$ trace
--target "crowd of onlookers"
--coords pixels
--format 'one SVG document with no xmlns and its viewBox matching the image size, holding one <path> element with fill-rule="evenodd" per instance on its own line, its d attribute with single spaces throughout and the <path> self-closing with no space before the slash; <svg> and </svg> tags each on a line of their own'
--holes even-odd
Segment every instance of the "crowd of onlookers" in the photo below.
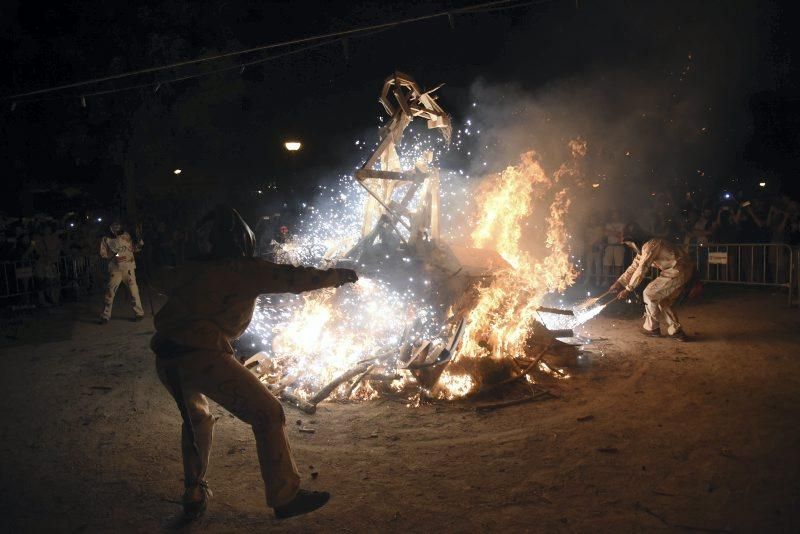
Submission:
<svg viewBox="0 0 800 534">
<path fill-rule="evenodd" d="M 73 213 L 59 219 L 40 214 L 33 217 L 23 218 L 2 217 L 0 227 L 0 297 L 20 295 L 26 303 L 31 301 L 33 295 L 39 305 L 58 304 L 65 290 L 75 294 L 96 290 L 102 283 L 102 277 L 96 273 L 97 261 L 92 261 L 97 254 L 100 228 L 103 218 L 94 219 L 90 222 L 79 220 Z"/>
<path fill-rule="evenodd" d="M 716 244 L 773 244 L 800 245 L 800 210 L 797 202 L 783 196 L 760 196 L 742 201 L 742 194 L 723 193 L 714 197 L 687 194 L 677 200 L 667 193 L 653 193 L 649 205 L 627 206 L 621 203 L 619 208 L 591 213 L 578 224 L 572 240 L 573 251 L 583 273 L 582 283 L 601 286 L 618 276 L 633 257 L 634 251 L 623 242 L 641 243 L 654 236 L 686 245 L 707 269 L 708 249 Z M 105 265 L 99 256 L 99 239 L 108 232 L 111 216 L 88 210 L 82 213 L 70 213 L 61 218 L 39 215 L 27 218 L 0 217 L 0 297 L 23 293 L 27 302 L 33 294 L 40 304 L 56 304 L 65 290 L 87 293 L 97 291 L 104 285 Z M 190 214 L 175 208 L 176 202 L 151 203 L 138 225 L 127 227 L 127 231 L 144 241 L 144 247 L 136 259 L 139 272 L 164 266 L 177 265 L 198 253 Z M 786 278 L 785 251 L 778 247 L 743 247 L 727 247 L 727 269 L 725 276 L 732 280 L 743 279 L 742 270 L 751 281 L 778 282 Z M 262 215 L 254 225 L 259 256 L 274 257 L 275 243 L 284 243 L 291 238 L 292 214 L 285 212 Z"/>
<path fill-rule="evenodd" d="M 106 262 L 99 255 L 101 237 L 108 234 L 113 216 L 92 209 L 80 213 L 72 212 L 58 218 L 44 214 L 27 217 L 10 217 L 0 213 L 0 300 L 0 305 L 7 304 L 9 298 L 28 304 L 50 305 L 59 303 L 62 296 L 74 297 L 100 291 L 104 286 L 107 268 Z M 145 278 L 149 270 L 165 266 L 175 266 L 198 254 L 194 228 L 190 216 L 173 203 L 150 203 L 137 224 L 122 220 L 125 231 L 145 244 L 136 257 L 138 275 Z M 289 214 L 272 213 L 261 217 L 254 227 L 256 233 L 258 254 L 265 256 L 272 254 L 274 242 L 284 243 L 288 238 Z"/>
<path fill-rule="evenodd" d="M 635 210 L 612 209 L 604 213 L 592 212 L 581 225 L 582 233 L 577 240 L 576 254 L 583 265 L 584 283 L 601 286 L 620 274 L 635 253 L 625 242 L 633 242 L 640 246 L 646 240 L 657 237 L 686 245 L 695 256 L 707 260 L 709 247 L 725 251 L 728 268 L 724 276 L 733 279 L 733 268 L 738 278 L 752 281 L 777 282 L 786 279 L 785 250 L 780 247 L 762 247 L 745 245 L 780 244 L 795 246 L 800 245 L 800 209 L 797 202 L 785 196 L 758 196 L 750 200 L 739 200 L 743 196 L 725 192 L 715 197 L 689 194 L 677 201 L 668 193 L 653 193 L 650 206 L 637 206 Z M 713 247 L 721 244 L 741 244 L 737 247 Z M 708 268 L 706 260 L 698 263 L 703 270 Z"/>
</svg>

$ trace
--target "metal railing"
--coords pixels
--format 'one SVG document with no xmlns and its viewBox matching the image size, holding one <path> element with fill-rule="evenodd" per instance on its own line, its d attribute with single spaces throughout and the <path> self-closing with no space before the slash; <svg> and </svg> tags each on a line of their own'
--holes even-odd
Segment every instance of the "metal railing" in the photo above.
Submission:
<svg viewBox="0 0 800 534">
<path fill-rule="evenodd" d="M 71 290 L 76 298 L 82 294 L 87 294 L 97 291 L 103 287 L 108 262 L 98 257 L 86 256 L 62 256 L 55 262 L 41 262 L 25 260 L 6 261 L 0 262 L 0 303 L 15 297 L 27 297 L 48 292 L 58 291 L 60 295 Z"/>
<path fill-rule="evenodd" d="M 782 287 L 787 289 L 788 303 L 792 305 L 797 266 L 795 260 L 796 252 L 789 245 L 777 243 L 745 243 L 741 244 L 724 244 L 690 245 L 690 254 L 695 258 L 696 266 L 703 282 Z"/>
<path fill-rule="evenodd" d="M 702 281 L 708 283 L 736 284 L 787 288 L 789 306 L 800 301 L 800 247 L 771 243 L 767 244 L 724 244 L 688 245 L 688 252 L 694 260 Z M 13 297 L 36 295 L 48 290 L 73 291 L 75 296 L 92 293 L 101 290 L 104 286 L 107 270 L 107 261 L 95 256 L 64 256 L 51 265 L 27 261 L 0 261 L 0 305 Z M 607 256 L 604 248 L 593 252 L 594 259 L 589 258 L 587 276 L 599 284 L 612 283 L 630 263 L 633 257 L 632 251 L 626 251 L 622 265 L 615 265 L 619 255 L 612 253 Z M 607 257 L 613 258 L 610 265 L 602 265 Z M 650 276 L 657 276 L 657 270 L 653 269 Z"/>
<path fill-rule="evenodd" d="M 792 261 L 794 269 L 793 272 L 792 284 L 789 291 L 790 295 L 789 299 L 790 301 L 790 306 L 800 304 L 800 247 L 795 247 L 792 251 Z"/>
<path fill-rule="evenodd" d="M 694 260 L 701 279 L 705 283 L 717 283 L 786 288 L 788 302 L 790 307 L 800 300 L 800 248 L 778 243 L 741 243 L 719 244 L 712 243 L 705 245 L 692 244 L 686 246 L 687 251 Z M 630 264 L 633 258 L 633 250 L 626 251 L 622 265 L 618 264 L 619 253 L 609 253 L 607 249 L 621 245 L 608 245 L 591 253 L 584 267 L 588 269 L 589 280 L 600 284 L 611 284 Z M 653 267 L 650 271 L 650 278 L 658 276 L 658 270 Z"/>
</svg>

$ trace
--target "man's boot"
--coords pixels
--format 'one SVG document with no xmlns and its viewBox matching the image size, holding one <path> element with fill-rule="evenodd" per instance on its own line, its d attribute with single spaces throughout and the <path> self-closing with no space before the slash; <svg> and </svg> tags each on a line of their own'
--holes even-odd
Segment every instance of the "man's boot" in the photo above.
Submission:
<svg viewBox="0 0 800 534">
<path fill-rule="evenodd" d="M 684 329 L 678 329 L 674 334 L 670 334 L 669 336 L 670 338 L 680 342 L 686 342 L 690 339 L 688 337 L 683 330 Z"/>
<path fill-rule="evenodd" d="M 198 518 L 206 511 L 208 499 L 213 496 L 205 480 L 200 480 L 196 485 L 187 487 L 183 497 L 183 509 L 184 517 L 189 520 L 193 520 Z"/>
<path fill-rule="evenodd" d="M 285 505 L 274 508 L 276 518 L 283 519 L 308 513 L 318 509 L 325 505 L 328 501 L 331 495 L 327 492 L 321 492 L 299 489 L 297 494 L 294 499 Z"/>
</svg>

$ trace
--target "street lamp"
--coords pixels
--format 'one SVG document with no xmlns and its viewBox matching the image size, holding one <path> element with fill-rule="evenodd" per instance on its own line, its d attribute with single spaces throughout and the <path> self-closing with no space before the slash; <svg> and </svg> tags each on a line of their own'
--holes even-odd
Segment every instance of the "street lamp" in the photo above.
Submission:
<svg viewBox="0 0 800 534">
<path fill-rule="evenodd" d="M 301 149 L 302 145 L 301 142 L 297 141 L 287 141 L 283 144 L 286 150 L 291 152 L 295 152 Z"/>
</svg>

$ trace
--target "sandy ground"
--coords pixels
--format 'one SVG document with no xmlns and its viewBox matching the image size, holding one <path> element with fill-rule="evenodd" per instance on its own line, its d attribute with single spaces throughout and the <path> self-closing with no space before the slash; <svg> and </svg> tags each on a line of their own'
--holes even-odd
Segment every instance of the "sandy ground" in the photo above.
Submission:
<svg viewBox="0 0 800 534">
<path fill-rule="evenodd" d="M 564 397 L 477 414 L 472 403 L 436 404 L 413 408 L 388 400 L 356 404 L 325 403 L 313 418 L 288 408 L 290 437 L 306 487 L 331 491 L 331 503 L 315 514 L 278 522 L 266 508 L 250 429 L 220 409 L 209 476 L 214 495 L 207 515 L 189 530 L 221 532 L 521 532 L 724 531 L 797 532 L 800 527 L 800 311 L 787 309 L 783 295 L 727 288 L 708 291 L 703 301 L 681 310 L 692 344 L 641 337 L 635 311 L 594 319 L 588 331 L 601 337 L 563 385 Z M 43 315 L 5 317 L 0 348 L 3 417 L 0 426 L 0 527 L 3 532 L 154 532 L 177 512 L 182 487 L 179 451 L 179 414 L 157 379 L 148 345 L 153 322 L 130 323 L 126 308 L 106 328 L 92 324 L 98 307 L 88 304 L 66 305 Z M 317 429 L 315 434 L 300 434 L 295 420 Z"/>
</svg>

